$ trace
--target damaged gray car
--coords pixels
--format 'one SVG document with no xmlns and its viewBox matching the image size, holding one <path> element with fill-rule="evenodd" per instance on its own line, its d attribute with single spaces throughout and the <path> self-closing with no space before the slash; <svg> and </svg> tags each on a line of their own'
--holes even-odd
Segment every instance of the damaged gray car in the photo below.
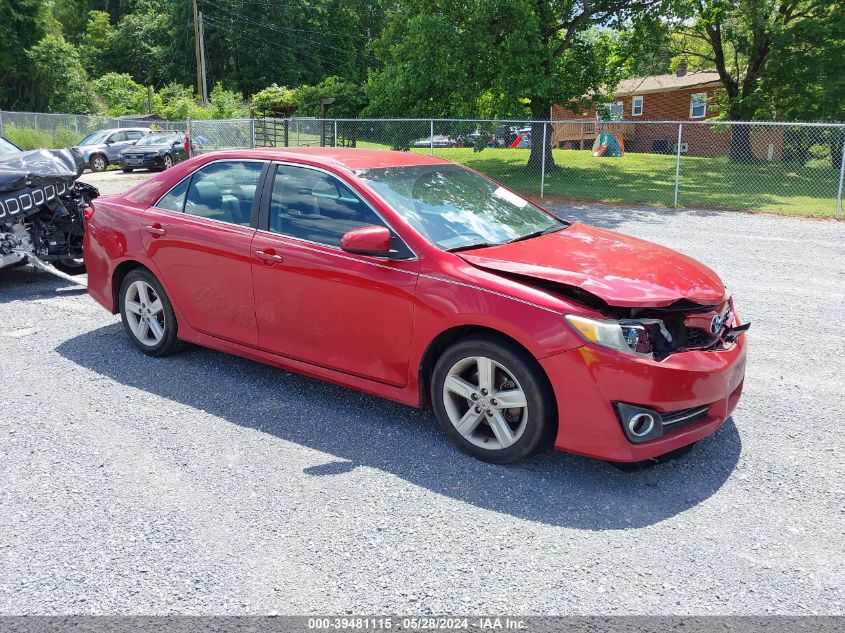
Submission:
<svg viewBox="0 0 845 633">
<path fill-rule="evenodd" d="M 46 271 L 66 275 L 78 275 L 85 272 L 82 250 L 84 231 L 84 211 L 99 193 L 95 187 L 76 181 L 84 163 L 79 152 L 71 150 L 46 150 L 42 149 L 15 153 L 0 156 L 0 269 L 29 263 Z"/>
</svg>

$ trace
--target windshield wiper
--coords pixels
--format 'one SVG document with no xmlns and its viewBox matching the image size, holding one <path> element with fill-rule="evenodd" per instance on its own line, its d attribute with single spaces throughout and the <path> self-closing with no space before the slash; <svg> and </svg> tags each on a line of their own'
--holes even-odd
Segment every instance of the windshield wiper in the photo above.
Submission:
<svg viewBox="0 0 845 633">
<path fill-rule="evenodd" d="M 500 246 L 501 244 L 488 243 L 484 242 L 482 243 L 478 243 L 460 246 L 449 249 L 446 251 L 452 253 L 457 252 L 479 248 L 483 248 L 495 246 Z"/>
<path fill-rule="evenodd" d="M 530 239 L 551 233 L 561 230 L 567 227 L 567 224 L 560 224 L 562 225 L 555 226 L 542 230 L 533 232 L 510 240 L 505 243 L 513 243 Z"/>
</svg>

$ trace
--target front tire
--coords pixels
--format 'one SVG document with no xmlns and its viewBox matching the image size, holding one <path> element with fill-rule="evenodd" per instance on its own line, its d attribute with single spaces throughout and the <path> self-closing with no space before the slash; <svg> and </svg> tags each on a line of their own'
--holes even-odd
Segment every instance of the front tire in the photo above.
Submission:
<svg viewBox="0 0 845 633">
<path fill-rule="evenodd" d="M 96 154 L 90 158 L 89 162 L 89 166 L 92 172 L 102 172 L 106 170 L 108 166 L 108 160 L 104 155 L 100 154 Z"/>
<path fill-rule="evenodd" d="M 171 155 L 170 154 L 166 154 L 163 158 L 163 165 L 162 170 L 166 170 L 171 168 L 173 165 L 173 159 Z"/>
<path fill-rule="evenodd" d="M 128 167 L 123 167 L 121 168 L 124 173 L 132 173 L 134 170 L 134 168 Z"/>
<path fill-rule="evenodd" d="M 53 262 L 53 266 L 57 269 L 69 275 L 75 276 L 85 274 L 86 270 L 85 264 L 83 258 L 71 259 L 61 260 Z"/>
<path fill-rule="evenodd" d="M 551 388 L 545 375 L 536 360 L 522 348 L 492 336 L 476 336 L 459 341 L 444 352 L 436 363 L 431 379 L 431 401 L 441 429 L 459 449 L 481 460 L 498 464 L 514 463 L 544 446 L 556 424 L 555 403 Z"/>
<path fill-rule="evenodd" d="M 174 310 L 162 286 L 152 273 L 144 269 L 136 269 L 127 274 L 121 285 L 119 293 L 119 308 L 124 328 L 133 344 L 147 355 L 159 357 L 175 353 L 182 350 L 185 344 L 177 339 L 178 325 Z"/>
</svg>

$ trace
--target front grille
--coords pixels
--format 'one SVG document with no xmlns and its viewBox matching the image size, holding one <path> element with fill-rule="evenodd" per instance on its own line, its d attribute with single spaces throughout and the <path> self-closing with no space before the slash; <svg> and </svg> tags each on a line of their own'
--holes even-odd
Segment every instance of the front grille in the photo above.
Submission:
<svg viewBox="0 0 845 633">
<path fill-rule="evenodd" d="M 709 345 L 715 341 L 715 337 L 703 329 L 690 327 L 691 328 L 686 328 L 686 347 L 704 347 Z"/>
<path fill-rule="evenodd" d="M 709 409 L 709 405 L 702 405 L 704 406 L 695 407 L 665 414 L 661 414 L 662 420 L 662 424 L 664 428 L 669 427 L 674 428 L 697 421 L 706 416 Z"/>
</svg>

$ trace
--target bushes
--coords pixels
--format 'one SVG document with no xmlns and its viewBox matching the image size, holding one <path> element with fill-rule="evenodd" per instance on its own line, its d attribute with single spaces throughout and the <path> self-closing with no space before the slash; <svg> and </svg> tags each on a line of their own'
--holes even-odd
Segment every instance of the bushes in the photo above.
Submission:
<svg viewBox="0 0 845 633">
<path fill-rule="evenodd" d="M 76 131 L 69 128 L 63 127 L 50 131 L 18 126 L 14 124 L 9 124 L 4 127 L 4 137 L 25 150 L 44 148 L 57 149 L 70 147 L 75 145 L 80 141 L 80 136 Z"/>
</svg>

